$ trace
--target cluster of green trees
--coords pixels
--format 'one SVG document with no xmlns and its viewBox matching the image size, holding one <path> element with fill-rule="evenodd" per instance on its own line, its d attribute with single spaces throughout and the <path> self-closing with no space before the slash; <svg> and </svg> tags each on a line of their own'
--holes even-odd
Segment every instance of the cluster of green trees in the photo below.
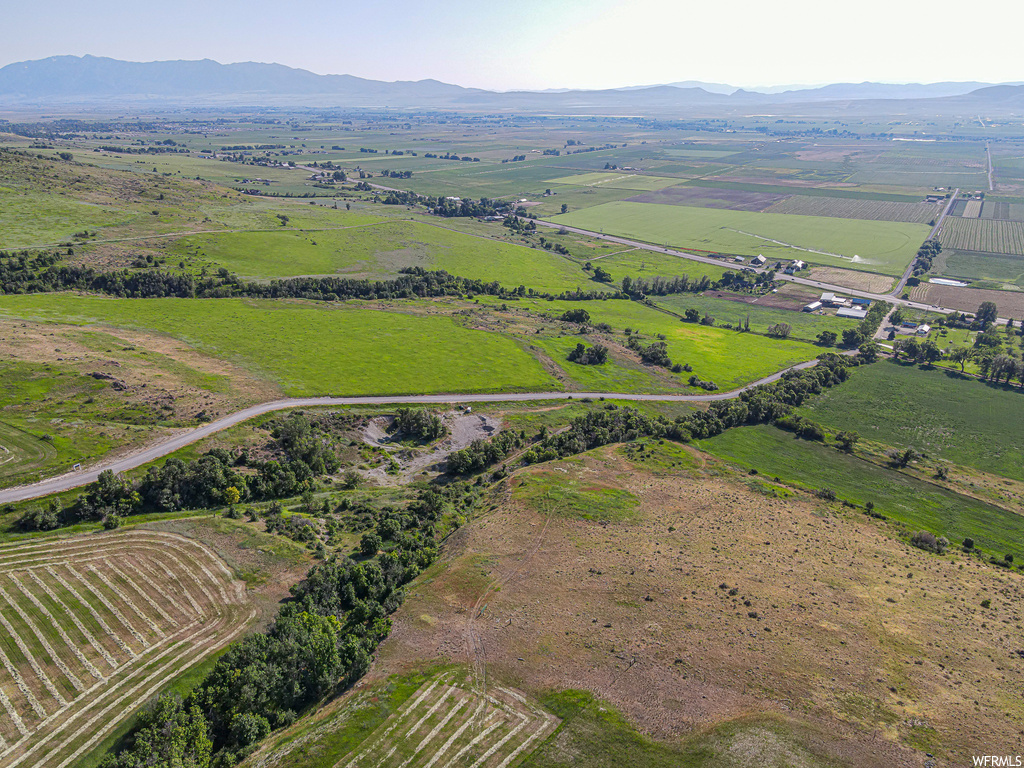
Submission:
<svg viewBox="0 0 1024 768">
<path fill-rule="evenodd" d="M 583 365 L 600 365 L 606 362 L 608 354 L 608 349 L 604 345 L 598 344 L 588 348 L 582 343 L 578 343 L 574 349 L 569 352 L 568 357 L 568 361 Z"/>
<path fill-rule="evenodd" d="M 917 252 L 914 265 L 914 275 L 917 276 L 922 274 L 931 269 L 933 259 L 941 252 L 942 248 L 938 239 L 929 239 L 924 242 Z"/>
<path fill-rule="evenodd" d="M 283 606 L 270 627 L 233 645 L 198 686 L 183 700 L 168 694 L 142 716 L 119 754 L 108 757 L 103 768 L 141 768 L 151 766 L 187 766 L 191 768 L 224 768 L 238 764 L 273 730 L 288 725 L 310 706 L 349 687 L 368 670 L 373 650 L 391 632 L 390 616 L 404 599 L 403 587 L 436 558 L 438 526 L 446 512 L 473 505 L 477 496 L 468 485 L 457 483 L 440 490 L 426 490 L 402 513 L 372 534 L 380 546 L 361 563 L 340 556 L 314 566 L 301 583 L 292 588 L 293 599 Z"/>
<path fill-rule="evenodd" d="M 425 409 L 402 407 L 397 409 L 395 417 L 390 427 L 392 432 L 427 442 L 432 442 L 443 437 L 448 434 L 448 430 L 440 416 Z"/>
<path fill-rule="evenodd" d="M 249 500 L 264 500 L 294 496 L 311 487 L 316 477 L 337 471 L 340 465 L 329 430 L 300 413 L 293 413 L 276 423 L 272 433 L 277 458 L 260 461 L 251 461 L 245 453 L 233 455 L 222 449 L 214 449 L 192 461 L 170 458 L 161 466 L 152 466 L 137 482 L 107 470 L 71 505 L 64 507 L 58 503 L 42 508 L 31 509 L 19 519 L 18 526 L 24 530 L 47 530 L 84 521 L 102 520 L 107 527 L 117 527 L 125 516 L 150 511 L 169 511 L 235 504 Z"/>
<path fill-rule="evenodd" d="M 457 217 L 479 217 L 505 215 L 509 209 L 509 204 L 481 197 L 478 202 L 470 198 L 453 199 L 445 196 L 425 197 L 425 203 L 434 215 L 450 218 Z"/>
<path fill-rule="evenodd" d="M 893 305 L 880 301 L 874 301 L 869 308 L 866 317 L 860 322 L 856 328 L 849 328 L 842 331 L 842 346 L 849 348 L 859 348 L 866 343 L 870 342 L 881 323 L 889 313 Z"/>
<path fill-rule="evenodd" d="M 641 359 L 645 364 L 658 366 L 668 368 L 672 368 L 673 364 L 667 352 L 667 343 L 663 341 L 654 342 L 649 345 L 642 344 L 637 336 L 631 334 L 627 341 L 627 347 L 632 350 L 638 353 Z"/>
<path fill-rule="evenodd" d="M 467 448 L 451 453 L 447 460 L 447 471 L 452 474 L 466 474 L 480 471 L 504 459 L 511 453 L 524 445 L 526 441 L 525 432 L 509 430 L 501 432 L 489 440 L 479 439 L 472 442 Z"/>
</svg>

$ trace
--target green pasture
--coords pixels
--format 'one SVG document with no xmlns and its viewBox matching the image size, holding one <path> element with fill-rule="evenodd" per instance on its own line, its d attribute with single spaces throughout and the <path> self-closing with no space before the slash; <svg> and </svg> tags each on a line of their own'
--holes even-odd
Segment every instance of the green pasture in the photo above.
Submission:
<svg viewBox="0 0 1024 768">
<path fill-rule="evenodd" d="M 19 192 L 0 186 L 0 249 L 12 249 L 66 241 L 71 241 L 74 233 L 126 224 L 139 217 L 138 213 L 111 205 L 89 203 L 53 194 L 38 192 Z"/>
<path fill-rule="evenodd" d="M 651 368 L 616 359 L 612 354 L 603 365 L 583 365 L 568 361 L 568 355 L 579 342 L 591 347 L 594 342 L 579 336 L 565 336 L 547 337 L 537 336 L 530 340 L 530 345 L 538 347 L 550 357 L 564 372 L 568 379 L 575 383 L 577 390 L 587 392 L 634 392 L 647 393 L 663 391 L 672 391 L 676 387 L 668 386 L 666 381 L 660 381 L 654 376 Z"/>
<path fill-rule="evenodd" d="M 551 183 L 593 187 L 608 187 L 628 190 L 647 191 L 656 190 L 681 183 L 680 179 L 641 175 L 622 172 L 592 172 L 573 176 L 550 179 Z"/>
<path fill-rule="evenodd" d="M 815 346 L 799 341 L 771 339 L 761 336 L 684 322 L 673 316 L 636 302 L 620 300 L 594 301 L 554 301 L 522 300 L 516 305 L 540 312 L 554 319 L 567 310 L 582 308 L 589 312 L 593 323 L 608 323 L 624 345 L 626 339 L 624 329 L 629 328 L 642 335 L 640 341 L 646 345 L 656 342 L 659 334 L 664 336 L 672 362 L 692 365 L 694 374 L 705 380 L 712 380 L 725 392 L 788 367 L 814 358 L 822 351 Z M 684 387 L 691 373 L 675 374 Z"/>
<path fill-rule="evenodd" d="M 625 202 L 612 202 L 603 205 L 552 217 L 554 222 L 673 246 L 752 256 L 764 254 L 769 258 L 799 258 L 815 263 L 894 275 L 901 274 L 929 233 L 927 225 L 893 222 L 867 221 L 816 216 L 804 216 Z"/>
<path fill-rule="evenodd" d="M 598 258 L 591 263 L 595 266 L 600 266 L 614 275 L 617 283 L 621 283 L 621 278 L 626 276 L 650 280 L 657 276 L 668 278 L 687 276 L 692 279 L 698 280 L 705 276 L 716 282 L 729 268 L 685 258 L 642 249 L 630 249 L 626 246 L 617 245 L 622 251 Z"/>
<path fill-rule="evenodd" d="M 1021 552 L 1021 542 L 1024 535 L 1024 516 L 957 494 L 891 469 L 884 468 L 820 443 L 798 439 L 791 433 L 769 426 L 751 426 L 731 429 L 716 437 L 698 442 L 699 448 L 770 477 L 778 477 L 784 482 L 814 490 L 826 488 L 833 490 L 839 498 L 861 505 L 873 501 L 876 512 L 904 524 L 912 531 L 925 529 L 957 543 L 970 536 L 981 547 L 994 553 Z"/>
<path fill-rule="evenodd" d="M 184 238 L 176 243 L 175 251 L 198 256 L 243 276 L 265 278 L 338 273 L 354 277 L 381 278 L 398 276 L 399 269 L 416 266 L 515 287 L 523 285 L 547 292 L 559 292 L 580 287 L 594 288 L 588 275 L 572 261 L 550 251 L 508 244 L 422 222 L 377 219 L 374 223 L 331 231 L 295 231 L 291 224 L 276 231 L 207 234 Z"/>
<path fill-rule="evenodd" d="M 820 315 L 747 303 L 700 294 L 687 293 L 654 298 L 656 304 L 679 314 L 684 314 L 686 309 L 693 308 L 716 319 L 717 324 L 734 324 L 745 323 L 749 316 L 751 332 L 765 334 L 770 325 L 785 323 L 791 326 L 791 338 L 815 341 L 819 333 L 829 330 L 841 335 L 843 330 L 857 327 L 859 321 L 840 318 L 833 315 Z"/>
<path fill-rule="evenodd" d="M 930 456 L 1024 481 L 1024 396 L 1019 389 L 991 385 L 976 379 L 937 369 L 926 369 L 887 361 L 855 370 L 848 382 L 823 393 L 802 409 L 810 418 L 835 429 L 856 431 L 864 438 L 900 448 L 910 446 Z"/>
<path fill-rule="evenodd" d="M 0 296 L 0 313 L 7 316 L 86 325 L 104 324 L 141 329 L 171 335 L 219 357 L 230 359 L 249 368 L 254 374 L 277 381 L 289 396 L 331 395 L 407 394 L 437 392 L 484 392 L 558 388 L 539 363 L 513 341 L 491 333 L 463 328 L 448 317 L 403 314 L 344 305 L 336 306 L 298 302 L 221 299 L 118 299 L 60 294 Z"/>
</svg>

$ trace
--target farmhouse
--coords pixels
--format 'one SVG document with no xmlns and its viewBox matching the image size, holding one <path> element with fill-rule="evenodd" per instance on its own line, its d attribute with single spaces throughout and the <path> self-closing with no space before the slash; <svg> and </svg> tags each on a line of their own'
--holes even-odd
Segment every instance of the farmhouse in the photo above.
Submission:
<svg viewBox="0 0 1024 768">
<path fill-rule="evenodd" d="M 827 306 L 843 306 L 847 304 L 848 300 L 846 297 L 840 296 L 830 292 L 821 294 L 820 301 Z"/>
<path fill-rule="evenodd" d="M 923 324 L 918 327 L 916 331 L 917 335 L 922 336 L 926 336 L 930 333 L 931 329 L 928 324 Z"/>
<path fill-rule="evenodd" d="M 799 271 L 805 269 L 807 266 L 806 262 L 799 260 L 794 260 L 791 264 L 791 268 L 795 271 Z"/>
<path fill-rule="evenodd" d="M 867 314 L 867 310 L 862 308 L 840 308 L 836 313 L 837 318 L 838 317 L 861 320 L 865 318 Z"/>
</svg>

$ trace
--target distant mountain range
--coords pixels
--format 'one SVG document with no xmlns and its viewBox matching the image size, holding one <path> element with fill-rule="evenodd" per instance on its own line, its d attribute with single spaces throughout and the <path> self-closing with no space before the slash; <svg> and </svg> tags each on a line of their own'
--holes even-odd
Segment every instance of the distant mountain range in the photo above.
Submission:
<svg viewBox="0 0 1024 768">
<path fill-rule="evenodd" d="M 478 112 L 505 110 L 566 113 L 633 114 L 726 110 L 802 105 L 873 105 L 882 112 L 895 105 L 883 103 L 892 100 L 940 111 L 985 109 L 1024 110 L 1024 85 L 1017 83 L 946 82 L 927 84 L 840 83 L 816 87 L 789 86 L 746 91 L 725 84 L 694 81 L 600 90 L 564 90 L 499 92 L 463 87 L 432 80 L 385 82 L 344 75 L 320 75 L 278 64 L 251 63 L 223 64 L 210 60 L 135 63 L 94 56 L 58 56 L 45 59 L 16 63 L 0 68 L 0 105 L 12 106 L 143 103 L 155 106 L 165 104 L 263 106 L 296 106 L 462 110 Z"/>
</svg>

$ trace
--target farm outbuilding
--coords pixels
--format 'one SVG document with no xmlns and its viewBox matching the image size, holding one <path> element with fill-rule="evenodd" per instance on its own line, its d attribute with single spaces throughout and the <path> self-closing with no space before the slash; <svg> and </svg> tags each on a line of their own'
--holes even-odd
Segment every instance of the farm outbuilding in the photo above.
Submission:
<svg viewBox="0 0 1024 768">
<path fill-rule="evenodd" d="M 753 258 L 751 263 L 756 266 L 761 266 L 765 264 L 766 260 L 763 255 L 759 255 Z"/>
<path fill-rule="evenodd" d="M 822 308 L 823 305 L 821 301 L 815 301 L 805 306 L 803 309 L 804 312 L 814 312 Z"/>
<path fill-rule="evenodd" d="M 926 336 L 930 333 L 931 329 L 928 324 L 923 324 L 918 327 L 916 331 L 917 335 L 922 336 Z"/>
<path fill-rule="evenodd" d="M 839 317 L 851 319 L 865 319 L 868 310 L 859 308 L 841 308 L 836 312 L 836 316 Z"/>
</svg>

